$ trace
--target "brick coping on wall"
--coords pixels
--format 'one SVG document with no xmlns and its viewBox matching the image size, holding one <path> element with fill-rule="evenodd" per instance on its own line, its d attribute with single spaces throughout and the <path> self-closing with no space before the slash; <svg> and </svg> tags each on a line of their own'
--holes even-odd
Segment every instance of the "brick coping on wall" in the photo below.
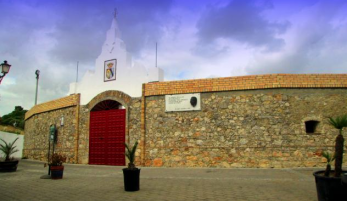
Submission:
<svg viewBox="0 0 347 201">
<path fill-rule="evenodd" d="M 347 74 L 269 74 L 265 75 L 254 75 L 246 76 L 228 77 L 204 79 L 185 80 L 177 81 L 155 82 L 145 84 L 145 92 L 144 96 L 149 96 L 171 94 L 181 94 L 188 93 L 209 92 L 222 91 L 243 90 L 260 89 L 281 88 L 347 88 Z"/>
<path fill-rule="evenodd" d="M 62 98 L 56 99 L 51 101 L 36 105 L 29 110 L 25 115 L 25 120 L 36 114 L 54 110 L 63 108 L 68 107 L 79 105 L 79 98 L 80 94 L 73 94 Z"/>
</svg>

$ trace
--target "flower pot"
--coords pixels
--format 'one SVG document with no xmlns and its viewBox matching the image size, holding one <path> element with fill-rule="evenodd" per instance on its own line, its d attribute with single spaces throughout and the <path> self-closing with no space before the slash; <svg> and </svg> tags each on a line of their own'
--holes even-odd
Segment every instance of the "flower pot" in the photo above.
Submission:
<svg viewBox="0 0 347 201">
<path fill-rule="evenodd" d="M 123 171 L 124 181 L 124 185 L 125 191 L 137 191 L 139 190 L 140 178 L 140 169 L 136 168 L 131 169 L 129 168 L 124 168 Z"/>
<path fill-rule="evenodd" d="M 0 164 L 0 172 L 13 172 L 17 170 L 17 168 L 19 161 L 17 160 L 13 160 L 15 161 L 1 161 Z"/>
<path fill-rule="evenodd" d="M 312 174 L 315 176 L 315 177 L 318 201 L 345 201 L 347 196 L 347 189 L 346 187 L 342 185 L 342 181 L 341 177 L 328 177 L 324 176 L 324 171 L 318 171 Z M 347 171 L 343 171 L 344 174 Z"/>
<path fill-rule="evenodd" d="M 64 166 L 50 166 L 51 174 L 51 178 L 55 180 L 58 179 L 62 179 L 63 177 Z"/>
</svg>

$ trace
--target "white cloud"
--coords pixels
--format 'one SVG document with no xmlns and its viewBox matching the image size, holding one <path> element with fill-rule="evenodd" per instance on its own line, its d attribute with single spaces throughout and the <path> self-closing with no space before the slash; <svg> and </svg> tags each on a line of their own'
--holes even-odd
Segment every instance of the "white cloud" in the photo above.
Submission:
<svg viewBox="0 0 347 201">
<path fill-rule="evenodd" d="M 252 74 L 281 73 L 347 73 L 346 59 L 341 55 L 347 55 L 347 49 L 343 44 L 347 44 L 347 23 L 343 23 L 347 18 L 346 14 L 340 13 L 347 13 L 346 4 L 341 1 L 340 4 L 332 4 L 329 2 L 320 2 L 300 11 L 288 19 L 293 26 L 282 36 L 286 44 L 281 51 L 269 53 L 267 52 L 257 52 L 253 60 L 247 67 L 247 73 Z M 337 21 L 340 23 L 335 23 Z"/>
<path fill-rule="evenodd" d="M 212 5 L 202 13 L 200 18 L 197 23 L 198 33 L 197 33 L 200 41 L 200 45 L 208 44 L 219 38 L 225 38 L 245 43 L 254 46 L 259 46 L 263 47 L 267 50 L 277 50 L 281 48 L 283 44 L 283 39 L 275 37 L 276 34 L 285 32 L 289 24 L 286 22 L 279 22 L 267 20 L 262 14 L 265 11 L 270 8 L 268 1 L 261 2 L 253 0 L 249 1 L 238 0 L 234 0 L 222 7 L 217 7 Z"/>
</svg>

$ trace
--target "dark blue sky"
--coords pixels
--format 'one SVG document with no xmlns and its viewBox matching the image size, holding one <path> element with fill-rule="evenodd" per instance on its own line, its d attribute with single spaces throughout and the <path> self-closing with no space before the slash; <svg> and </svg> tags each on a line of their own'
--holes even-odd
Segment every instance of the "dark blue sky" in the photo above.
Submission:
<svg viewBox="0 0 347 201">
<path fill-rule="evenodd" d="M 34 105 L 35 81 L 35 70 L 39 68 L 41 72 L 39 102 L 43 102 L 64 96 L 68 93 L 69 84 L 75 80 L 76 61 L 79 61 L 80 77 L 88 70 L 93 70 L 95 60 L 99 55 L 108 30 L 112 22 L 114 7 L 118 10 L 118 24 L 128 51 L 133 55 L 134 61 L 139 62 L 148 67 L 155 65 L 155 43 L 158 42 L 158 66 L 165 70 L 165 80 L 173 80 L 276 73 L 347 73 L 347 2 L 343 0 L 313 0 L 307 1 L 271 0 L 161 0 L 87 0 L 83 1 L 73 0 L 0 0 L 1 15 L 0 22 L 0 61 L 7 60 L 13 67 L 0 86 L 0 116 L 8 113 L 13 110 L 15 105 L 21 105 L 28 109 Z"/>
</svg>

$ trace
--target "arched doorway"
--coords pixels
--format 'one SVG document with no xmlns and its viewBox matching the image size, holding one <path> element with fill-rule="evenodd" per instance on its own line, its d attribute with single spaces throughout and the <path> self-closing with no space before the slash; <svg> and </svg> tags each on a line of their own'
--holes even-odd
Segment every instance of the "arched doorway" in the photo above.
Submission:
<svg viewBox="0 0 347 201">
<path fill-rule="evenodd" d="M 112 100 L 105 100 L 100 102 L 94 106 L 90 113 L 90 126 L 89 130 L 90 134 L 89 141 L 89 164 L 124 166 L 125 164 L 125 147 L 124 145 L 125 141 L 126 119 L 126 111 L 119 102 Z"/>
</svg>

